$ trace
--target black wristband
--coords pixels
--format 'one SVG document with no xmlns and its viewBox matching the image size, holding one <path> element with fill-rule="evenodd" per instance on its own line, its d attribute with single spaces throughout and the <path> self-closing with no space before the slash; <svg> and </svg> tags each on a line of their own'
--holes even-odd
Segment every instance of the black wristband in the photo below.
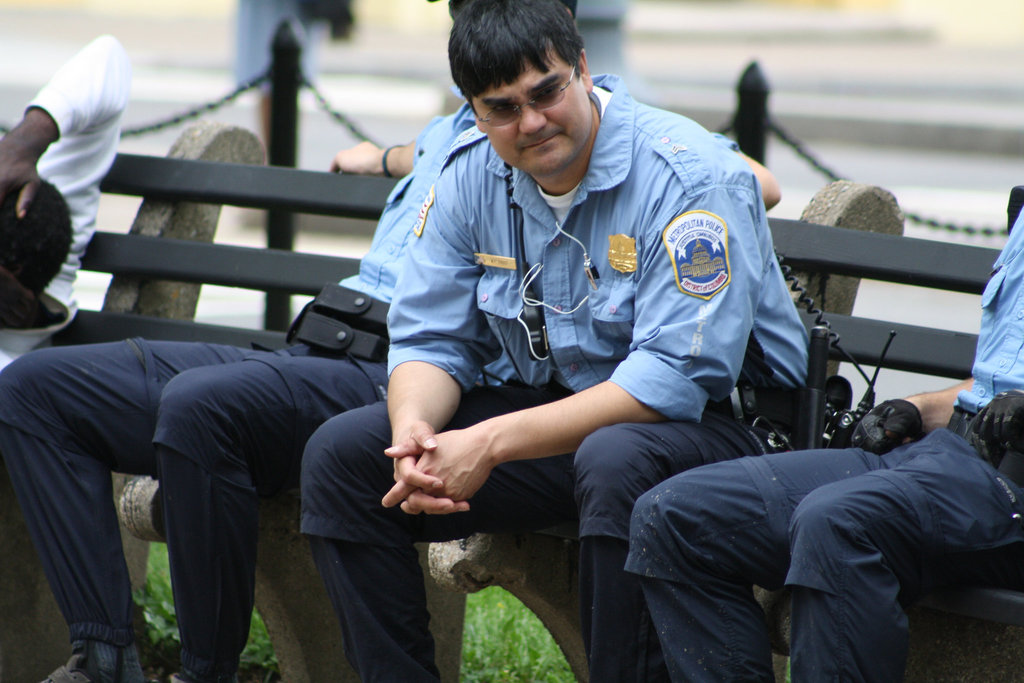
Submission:
<svg viewBox="0 0 1024 683">
<path fill-rule="evenodd" d="M 389 153 L 398 146 L 392 146 L 385 149 L 382 156 L 382 167 L 383 175 L 388 178 L 392 178 L 393 177 L 392 173 L 388 170 L 387 160 Z"/>
</svg>

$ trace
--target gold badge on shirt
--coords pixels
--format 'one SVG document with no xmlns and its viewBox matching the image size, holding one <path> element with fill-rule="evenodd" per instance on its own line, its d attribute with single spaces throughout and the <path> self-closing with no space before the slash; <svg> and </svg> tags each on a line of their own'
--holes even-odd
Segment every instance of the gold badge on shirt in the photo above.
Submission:
<svg viewBox="0 0 1024 683">
<path fill-rule="evenodd" d="M 609 235 L 610 247 L 608 253 L 608 260 L 611 267 L 616 270 L 623 273 L 631 273 L 636 271 L 637 267 L 637 256 L 635 239 L 624 234 Z"/>
</svg>

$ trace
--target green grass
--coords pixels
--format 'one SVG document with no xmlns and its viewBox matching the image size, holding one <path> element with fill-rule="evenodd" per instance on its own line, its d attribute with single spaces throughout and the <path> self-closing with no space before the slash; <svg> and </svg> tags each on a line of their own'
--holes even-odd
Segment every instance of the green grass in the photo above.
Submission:
<svg viewBox="0 0 1024 683">
<path fill-rule="evenodd" d="M 575 680 L 563 655 L 539 619 L 512 595 L 496 586 L 468 596 L 462 653 L 461 681 L 473 683 L 561 683 Z"/>
<path fill-rule="evenodd" d="M 461 683 L 570 683 L 575 680 L 563 655 L 539 619 L 512 595 L 495 586 L 468 596 L 462 653 Z M 180 645 L 168 571 L 166 545 L 153 543 L 150 550 L 146 589 L 135 594 L 135 602 L 143 610 L 147 637 L 139 645 L 140 656 L 148 677 L 164 679 L 179 668 Z M 264 625 L 258 614 L 254 614 L 249 640 L 242 656 L 239 679 L 244 683 L 273 683 L 280 680 L 277 663 Z"/>
</svg>

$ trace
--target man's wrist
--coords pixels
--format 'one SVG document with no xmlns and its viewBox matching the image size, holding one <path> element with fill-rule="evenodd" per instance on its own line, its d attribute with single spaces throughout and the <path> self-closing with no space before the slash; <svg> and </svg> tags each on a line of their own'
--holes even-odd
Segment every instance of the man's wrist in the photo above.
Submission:
<svg viewBox="0 0 1024 683">
<path fill-rule="evenodd" d="M 395 176 L 390 172 L 388 164 L 388 158 L 389 154 L 399 146 L 395 145 L 386 148 L 383 152 L 381 160 L 381 164 L 383 175 L 389 179 Z"/>
<path fill-rule="evenodd" d="M 45 152 L 49 145 L 58 140 L 61 135 L 57 124 L 47 111 L 38 107 L 30 107 L 26 111 L 21 122 L 9 133 L 14 141 L 26 148 L 34 155 L 36 160 Z"/>
</svg>

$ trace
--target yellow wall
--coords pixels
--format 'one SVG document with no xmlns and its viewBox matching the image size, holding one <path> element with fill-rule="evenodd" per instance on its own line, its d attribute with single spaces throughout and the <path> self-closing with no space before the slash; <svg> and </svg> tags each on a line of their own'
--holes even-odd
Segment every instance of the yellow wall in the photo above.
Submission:
<svg viewBox="0 0 1024 683">
<path fill-rule="evenodd" d="M 819 8 L 873 11 L 890 11 L 909 21 L 934 28 L 938 36 L 955 43 L 983 45 L 1016 43 L 1024 45 L 1024 0 L 972 0 L 968 3 L 961 0 L 758 0 L 763 4 L 771 4 Z"/>
<path fill-rule="evenodd" d="M 1024 0 L 972 0 L 968 3 L 961 0 L 901 0 L 901 10 L 908 18 L 923 19 L 935 27 L 941 36 L 953 42 L 972 45 L 1024 44 Z"/>
<path fill-rule="evenodd" d="M 900 4 L 901 0 L 761 0 L 763 4 L 778 4 L 840 9 L 852 8 L 857 9 L 890 9 L 896 7 Z"/>
</svg>

